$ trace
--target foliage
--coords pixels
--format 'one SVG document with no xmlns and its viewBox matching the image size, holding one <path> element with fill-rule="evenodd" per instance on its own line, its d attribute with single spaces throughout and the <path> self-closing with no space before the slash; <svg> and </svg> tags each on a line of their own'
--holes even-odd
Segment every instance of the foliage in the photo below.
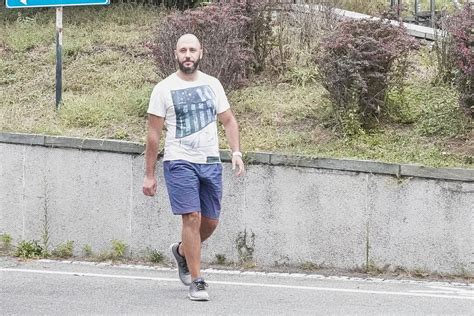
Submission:
<svg viewBox="0 0 474 316">
<path fill-rule="evenodd" d="M 425 136 L 435 135 L 440 136 L 455 136 L 461 134 L 467 130 L 467 123 L 460 110 L 456 101 L 457 94 L 451 89 L 444 89 L 441 87 L 433 87 L 432 90 L 437 89 L 438 91 L 432 94 L 433 97 L 425 101 L 424 105 L 421 110 L 420 117 L 416 125 L 419 132 Z"/>
<path fill-rule="evenodd" d="M 272 15 L 274 11 L 278 6 L 276 0 L 255 0 L 246 2 L 246 15 L 250 20 L 249 27 L 247 30 L 247 39 L 254 54 L 254 62 L 253 67 L 256 72 L 259 72 L 265 69 L 268 56 L 272 47 L 273 34 L 272 29 Z"/>
<path fill-rule="evenodd" d="M 43 249 L 41 245 L 36 240 L 30 241 L 23 240 L 17 245 L 16 250 L 14 254 L 14 256 L 19 257 L 25 259 L 41 257 L 43 254 Z"/>
<path fill-rule="evenodd" d="M 102 261 L 108 260 L 112 260 L 113 261 L 122 259 L 125 257 L 125 253 L 127 249 L 127 244 L 122 241 L 114 239 L 115 240 L 111 240 L 111 246 L 112 246 L 110 250 L 106 250 L 102 252 L 97 256 L 97 260 Z"/>
<path fill-rule="evenodd" d="M 404 124 L 413 124 L 417 132 L 423 136 L 446 136 L 450 137 L 465 134 L 469 129 L 468 121 L 463 115 L 457 103 L 458 95 L 457 91 L 452 86 L 439 84 L 437 85 L 432 85 L 421 82 L 415 82 L 416 78 L 412 78 L 412 80 L 401 93 L 395 89 L 390 92 L 387 99 L 387 103 L 386 114 L 391 121 Z"/>
<path fill-rule="evenodd" d="M 226 264 L 226 258 L 224 254 L 217 254 L 215 255 L 216 259 L 216 263 L 220 265 L 222 265 Z"/>
<path fill-rule="evenodd" d="M 62 258 L 69 258 L 73 256 L 74 244 L 74 242 L 72 241 L 67 241 L 64 243 L 62 243 L 53 249 L 51 254 L 55 257 Z"/>
<path fill-rule="evenodd" d="M 153 263 L 162 263 L 164 259 L 164 255 L 162 253 L 155 249 L 148 248 L 147 251 L 147 260 Z"/>
<path fill-rule="evenodd" d="M 4 233 L 0 235 L 0 239 L 2 244 L 1 245 L 1 249 L 8 251 L 9 251 L 11 247 L 12 237 L 8 233 Z"/>
<path fill-rule="evenodd" d="M 181 35 L 188 33 L 193 33 L 200 39 L 203 46 L 204 56 L 200 64 L 200 69 L 209 74 L 218 78 L 226 88 L 238 86 L 244 82 L 248 75 L 249 68 L 254 60 L 254 54 L 248 40 L 248 31 L 252 20 L 248 16 L 244 5 L 237 3 L 229 3 L 231 4 L 213 5 L 183 12 L 174 12 L 162 19 L 158 27 L 153 46 L 153 55 L 159 70 L 160 76 L 165 77 L 176 70 L 176 63 L 174 53 L 176 42 Z"/>
<path fill-rule="evenodd" d="M 406 33 L 404 28 L 391 25 L 389 21 L 381 20 L 351 20 L 342 22 L 336 29 L 323 39 L 320 52 L 315 56 L 323 86 L 329 91 L 329 97 L 333 104 L 337 120 L 343 126 L 344 119 L 351 122 L 356 118 L 364 129 L 370 125 L 375 117 L 376 120 L 384 109 L 384 101 L 391 81 L 396 80 L 399 85 L 405 73 L 394 71 L 393 66 L 396 61 L 400 66 L 408 62 L 407 55 L 411 50 L 417 47 L 416 42 Z M 398 67 L 403 70 L 406 67 Z"/>
<path fill-rule="evenodd" d="M 460 103 L 461 107 L 469 118 L 474 117 L 474 87 L 472 82 L 474 74 L 474 63 L 473 44 L 472 40 L 474 33 L 474 18 L 472 12 L 473 3 L 466 3 L 463 9 L 452 16 L 447 17 L 446 29 L 449 33 L 448 37 L 452 38 L 452 44 L 449 48 L 449 53 L 453 57 L 454 63 L 456 86 L 460 95 Z"/>
<path fill-rule="evenodd" d="M 127 246 L 123 241 L 117 240 L 116 241 L 115 239 L 111 241 L 113 254 L 116 258 L 120 258 L 124 257 Z"/>
<path fill-rule="evenodd" d="M 87 244 L 83 246 L 82 251 L 84 255 L 84 256 L 89 257 L 90 257 L 94 254 L 93 253 L 91 245 Z"/>
<path fill-rule="evenodd" d="M 115 4 L 111 6 L 72 7 L 64 12 L 65 25 L 64 44 L 71 52 L 64 60 L 64 104 L 58 113 L 54 107 L 54 37 L 51 32 L 54 28 L 54 9 L 40 10 L 21 10 L 21 19 L 32 18 L 36 23 L 17 22 L 18 14 L 0 7 L 0 131 L 99 138 L 117 138 L 143 143 L 146 132 L 145 119 L 147 104 L 153 85 L 162 79 L 154 71 L 152 54 L 147 44 L 156 36 L 156 26 L 163 17 L 158 9 L 148 6 Z M 321 16 L 299 12 L 289 12 L 273 22 L 272 48 L 267 57 L 265 70 L 257 76 L 251 76 L 247 87 L 229 92 L 228 96 L 240 126 L 242 147 L 246 152 L 261 151 L 322 157 L 366 159 L 397 163 L 414 163 L 439 167 L 472 167 L 472 137 L 461 135 L 457 137 L 420 135 L 425 133 L 420 120 L 425 105 L 442 96 L 451 107 L 457 96 L 450 85 L 431 86 L 432 70 L 431 58 L 424 56 L 425 60 L 415 63 L 416 70 L 409 69 L 410 76 L 405 89 L 390 89 L 387 112 L 388 118 L 382 116 L 377 130 L 371 130 L 349 139 L 338 137 L 333 123 L 334 113 L 329 100 L 323 97 L 324 90 L 319 81 L 310 80 L 317 71 L 310 53 L 319 50 L 320 35 L 334 27 L 338 21 L 330 10 Z M 6 40 L 23 28 L 41 38 L 51 37 L 51 41 L 37 42 L 32 49 L 19 49 Z M 220 144 L 224 150 L 227 145 L 224 133 L 220 130 Z M 417 61 L 418 51 L 413 51 L 413 58 Z M 108 252 L 103 258 L 113 259 Z M 280 42 L 283 55 L 280 59 Z"/>
<path fill-rule="evenodd" d="M 180 10 L 183 10 L 204 5 L 205 5 L 211 2 L 207 0 L 112 0 L 111 3 L 119 3 L 139 4 L 143 5 L 144 4 L 148 5 L 163 6 L 169 9 L 176 8 Z"/>
</svg>

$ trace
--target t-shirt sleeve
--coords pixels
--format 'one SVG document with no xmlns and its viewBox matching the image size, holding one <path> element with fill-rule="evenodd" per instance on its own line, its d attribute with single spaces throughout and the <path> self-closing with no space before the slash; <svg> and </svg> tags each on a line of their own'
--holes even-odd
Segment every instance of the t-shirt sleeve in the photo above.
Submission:
<svg viewBox="0 0 474 316">
<path fill-rule="evenodd" d="M 162 117 L 166 117 L 166 107 L 165 96 L 163 91 L 157 84 L 153 90 L 150 99 L 148 108 L 147 113 Z"/>
<path fill-rule="evenodd" d="M 223 113 L 224 112 L 230 108 L 230 105 L 222 85 L 218 80 L 216 80 L 215 89 L 216 89 L 215 94 L 216 92 L 217 102 L 217 114 Z"/>
</svg>

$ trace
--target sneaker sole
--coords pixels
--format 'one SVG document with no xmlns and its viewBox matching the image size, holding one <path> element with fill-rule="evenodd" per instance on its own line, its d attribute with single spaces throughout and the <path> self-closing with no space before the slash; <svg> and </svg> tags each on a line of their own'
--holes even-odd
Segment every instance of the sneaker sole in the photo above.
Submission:
<svg viewBox="0 0 474 316">
<path fill-rule="evenodd" d="M 193 301 L 209 301 L 209 298 L 202 298 L 192 297 L 192 296 L 188 294 L 189 299 Z"/>
<path fill-rule="evenodd" d="M 172 244 L 169 248 L 172 254 L 172 256 L 174 260 L 178 271 L 177 270 L 178 278 L 182 283 L 183 284 L 186 286 L 192 285 L 191 284 L 192 282 L 187 283 L 182 280 L 180 276 L 179 269 L 179 265 L 177 260 L 174 254 L 173 249 L 172 249 L 174 244 Z"/>
</svg>

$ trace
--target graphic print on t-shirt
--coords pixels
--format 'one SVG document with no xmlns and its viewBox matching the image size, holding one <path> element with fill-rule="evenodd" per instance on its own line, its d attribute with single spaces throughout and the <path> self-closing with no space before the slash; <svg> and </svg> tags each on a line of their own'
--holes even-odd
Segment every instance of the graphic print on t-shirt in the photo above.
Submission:
<svg viewBox="0 0 474 316">
<path fill-rule="evenodd" d="M 172 90 L 171 93 L 173 103 L 176 115 L 176 138 L 182 138 L 195 133 L 203 129 L 208 125 L 216 120 L 216 112 L 215 95 L 211 88 L 207 85 L 178 90 Z"/>
</svg>

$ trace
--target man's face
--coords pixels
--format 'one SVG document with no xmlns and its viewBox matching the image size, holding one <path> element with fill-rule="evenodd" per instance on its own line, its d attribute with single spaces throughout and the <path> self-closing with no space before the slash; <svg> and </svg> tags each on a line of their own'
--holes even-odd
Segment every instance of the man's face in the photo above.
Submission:
<svg viewBox="0 0 474 316">
<path fill-rule="evenodd" d="M 179 65 L 179 69 L 183 72 L 187 74 L 191 74 L 195 72 L 202 56 L 202 50 L 200 44 L 197 40 L 191 39 L 186 39 L 178 41 L 177 48 L 175 54 Z"/>
</svg>

